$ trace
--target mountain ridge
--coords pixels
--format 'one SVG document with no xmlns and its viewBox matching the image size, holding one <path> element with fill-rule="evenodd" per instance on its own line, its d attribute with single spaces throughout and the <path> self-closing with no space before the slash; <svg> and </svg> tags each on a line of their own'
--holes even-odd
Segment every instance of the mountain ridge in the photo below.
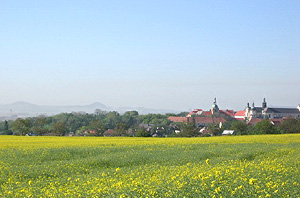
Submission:
<svg viewBox="0 0 300 198">
<path fill-rule="evenodd" d="M 139 114 L 158 113 L 164 114 L 167 113 L 178 113 L 181 111 L 162 109 L 156 109 L 141 107 L 109 107 L 104 104 L 99 102 L 95 102 L 90 104 L 84 105 L 39 105 L 23 101 L 18 101 L 8 104 L 0 104 L 0 119 L 8 119 L 10 118 L 15 119 L 19 117 L 33 117 L 41 115 L 52 116 L 61 113 L 83 112 L 88 113 L 94 113 L 96 109 L 100 109 L 103 111 L 117 111 L 122 114 L 127 111 L 137 110 Z"/>
</svg>

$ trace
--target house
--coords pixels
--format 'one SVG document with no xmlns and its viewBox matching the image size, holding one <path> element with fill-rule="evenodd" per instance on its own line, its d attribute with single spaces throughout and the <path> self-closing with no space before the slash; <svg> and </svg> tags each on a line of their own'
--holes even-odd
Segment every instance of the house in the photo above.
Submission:
<svg viewBox="0 0 300 198">
<path fill-rule="evenodd" d="M 225 110 L 221 110 L 219 111 L 220 113 L 228 116 L 234 118 L 235 112 L 233 110 L 229 110 L 227 109 Z"/>
<path fill-rule="evenodd" d="M 266 118 L 252 118 L 251 120 L 247 121 L 247 124 L 253 126 L 257 124 L 259 122 L 264 120 Z M 282 119 L 275 118 L 277 119 L 268 119 L 272 124 L 277 126 L 280 125 L 285 118 L 280 118 Z"/>
<path fill-rule="evenodd" d="M 163 131 L 166 129 L 163 127 L 156 127 L 156 129 L 151 133 L 152 137 L 161 137 L 163 133 Z"/>
<path fill-rule="evenodd" d="M 246 116 L 245 118 L 245 110 L 240 110 L 242 111 L 238 111 L 234 114 L 234 118 L 237 120 L 238 120 L 242 121 L 245 120 Z"/>
<path fill-rule="evenodd" d="M 187 117 L 179 117 L 171 116 L 167 118 L 169 119 L 169 120 L 173 122 L 179 122 L 177 123 L 187 122 L 188 118 L 187 120 Z"/>
<path fill-rule="evenodd" d="M 146 129 L 147 132 L 151 131 L 151 129 L 156 125 L 152 124 L 140 124 L 139 127 Z"/>
<path fill-rule="evenodd" d="M 103 133 L 103 136 L 115 136 L 116 132 L 116 131 L 112 129 L 109 129 Z"/>
<path fill-rule="evenodd" d="M 264 117 L 273 119 L 274 118 L 280 118 L 287 117 L 300 118 L 300 111 L 296 108 L 266 108 L 265 110 L 264 108 L 262 115 L 263 113 Z"/>
<path fill-rule="evenodd" d="M 190 112 L 187 116 L 187 118 L 194 117 L 213 117 L 211 116 L 218 117 L 229 117 L 234 118 L 234 116 L 235 112 L 232 110 L 227 110 L 229 109 L 224 110 L 220 110 L 217 104 L 216 98 L 215 98 L 212 106 L 210 110 L 208 111 L 204 111 L 201 109 L 195 109 Z"/>
<path fill-rule="evenodd" d="M 232 110 L 227 110 L 229 109 L 224 110 L 220 110 L 217 104 L 216 97 L 210 110 L 208 111 L 204 111 L 201 109 L 195 109 L 190 112 L 186 117 L 178 117 L 172 116 L 168 118 L 171 121 L 176 123 L 189 122 L 194 122 L 196 126 L 200 127 L 204 127 L 209 125 L 210 124 L 219 124 L 227 121 L 228 118 L 234 118 L 235 112 Z"/>
<path fill-rule="evenodd" d="M 247 121 L 247 124 L 253 126 L 255 125 L 259 122 L 265 119 L 261 118 L 251 118 L 251 120 Z"/>
<path fill-rule="evenodd" d="M 195 109 L 191 111 L 187 116 L 188 117 L 192 117 L 192 115 L 202 115 L 203 111 L 202 109 Z"/>
<path fill-rule="evenodd" d="M 199 132 L 201 135 L 202 136 L 213 136 L 213 134 L 206 128 L 208 127 L 204 127 L 200 129 Z"/>
<path fill-rule="evenodd" d="M 188 118 L 188 122 L 194 122 L 195 124 L 196 125 L 200 127 L 208 126 L 210 124 L 219 124 L 227 121 L 226 120 L 226 119 L 222 117 L 191 117 L 193 118 Z"/>
<path fill-rule="evenodd" d="M 297 108 L 286 108 L 272 107 L 268 107 L 267 104 L 266 100 L 264 97 L 261 107 L 256 107 L 253 101 L 252 106 L 251 108 L 248 102 L 245 111 L 245 118 L 248 120 L 250 120 L 254 118 L 264 118 L 275 119 L 287 117 L 300 118 L 300 108 L 299 104 Z"/>
<path fill-rule="evenodd" d="M 85 137 L 87 135 L 97 135 L 97 132 L 94 130 L 86 130 L 82 133 Z"/>
<path fill-rule="evenodd" d="M 173 131 L 176 133 L 180 133 L 182 131 L 178 130 Z"/>
<path fill-rule="evenodd" d="M 272 124 L 277 126 L 280 125 L 285 118 L 281 118 L 283 119 L 270 119 L 270 120 Z"/>
<path fill-rule="evenodd" d="M 233 135 L 234 134 L 234 130 L 224 130 L 222 133 L 223 136 L 228 135 Z"/>
</svg>

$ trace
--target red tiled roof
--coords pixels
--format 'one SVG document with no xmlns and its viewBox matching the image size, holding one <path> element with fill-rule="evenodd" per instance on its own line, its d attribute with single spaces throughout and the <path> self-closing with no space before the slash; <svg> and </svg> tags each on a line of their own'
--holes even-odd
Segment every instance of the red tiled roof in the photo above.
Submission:
<svg viewBox="0 0 300 198">
<path fill-rule="evenodd" d="M 116 132 L 112 129 L 109 129 L 102 134 L 105 136 L 113 136 L 115 133 Z"/>
<path fill-rule="evenodd" d="M 213 117 L 214 121 L 214 123 L 226 122 L 227 120 L 222 117 Z"/>
<path fill-rule="evenodd" d="M 272 119 L 269 120 L 273 121 L 282 122 L 284 119 L 285 118 L 276 118 Z"/>
<path fill-rule="evenodd" d="M 225 109 L 227 110 L 220 110 L 220 112 L 227 115 L 231 117 L 234 117 L 234 111 L 232 110 Z"/>
<path fill-rule="evenodd" d="M 265 119 L 261 118 L 252 118 L 251 120 L 246 123 L 250 125 L 255 125 L 259 122 Z"/>
<path fill-rule="evenodd" d="M 246 124 L 255 125 L 259 122 L 265 119 L 261 118 L 254 118 L 252 119 L 251 120 L 247 122 L 248 123 Z M 283 118 L 276 118 L 274 119 L 269 119 L 269 121 L 276 125 L 278 125 L 285 119 Z"/>
<path fill-rule="evenodd" d="M 168 118 L 170 121 L 175 122 L 187 122 L 187 118 L 185 117 L 178 117 L 172 116 Z"/>
<path fill-rule="evenodd" d="M 203 115 L 207 116 L 211 116 L 212 115 L 211 111 L 205 111 L 204 110 Z"/>
<path fill-rule="evenodd" d="M 233 115 L 236 116 L 245 116 L 245 111 L 243 110 L 239 111 L 238 111 Z"/>
<path fill-rule="evenodd" d="M 191 111 L 188 115 L 196 114 L 197 112 L 202 111 L 204 110 L 201 109 L 195 109 Z"/>
<path fill-rule="evenodd" d="M 208 124 L 215 123 L 226 122 L 226 120 L 222 117 L 196 117 L 194 118 L 196 123 L 201 124 Z"/>
<path fill-rule="evenodd" d="M 281 118 L 278 119 L 278 118 L 274 119 L 270 119 L 270 121 L 274 123 L 274 125 L 277 125 L 281 124 L 284 119 L 284 118 L 279 119 Z"/>
<path fill-rule="evenodd" d="M 226 111 L 232 115 L 234 115 L 236 113 L 232 110 L 228 110 Z"/>
</svg>

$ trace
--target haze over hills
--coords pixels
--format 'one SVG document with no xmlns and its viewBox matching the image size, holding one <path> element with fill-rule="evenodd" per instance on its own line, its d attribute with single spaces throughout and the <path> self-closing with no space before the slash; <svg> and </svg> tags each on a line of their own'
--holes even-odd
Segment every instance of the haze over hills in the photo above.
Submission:
<svg viewBox="0 0 300 198">
<path fill-rule="evenodd" d="M 150 109 L 142 107 L 115 107 L 117 108 L 107 106 L 99 102 L 97 102 L 87 105 L 67 105 L 63 106 L 47 105 L 37 105 L 22 101 L 20 101 L 9 104 L 0 105 L 0 119 L 15 119 L 19 117 L 30 117 L 42 115 L 46 115 L 49 116 L 61 113 L 82 112 L 90 113 L 94 113 L 97 108 L 103 111 L 118 111 L 119 113 L 123 113 L 127 111 L 134 110 L 138 111 L 140 113 L 138 114 L 159 113 L 163 114 L 168 113 L 179 113 L 180 111 L 173 110 L 159 109 Z"/>
</svg>

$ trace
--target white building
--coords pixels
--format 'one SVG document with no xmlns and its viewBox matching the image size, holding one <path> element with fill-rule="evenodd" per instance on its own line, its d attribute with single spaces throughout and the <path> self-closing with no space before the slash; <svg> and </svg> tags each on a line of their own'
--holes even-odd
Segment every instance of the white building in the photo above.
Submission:
<svg viewBox="0 0 300 198">
<path fill-rule="evenodd" d="M 268 118 L 272 119 L 277 118 L 291 117 L 296 118 L 300 118 L 300 108 L 299 104 L 297 108 L 287 108 L 267 107 L 267 103 L 265 98 L 264 98 L 262 103 L 262 107 L 255 107 L 254 103 L 253 101 L 252 107 L 249 106 L 249 102 L 245 110 L 245 118 L 246 116 L 247 120 L 251 120 L 253 118 Z"/>
</svg>

